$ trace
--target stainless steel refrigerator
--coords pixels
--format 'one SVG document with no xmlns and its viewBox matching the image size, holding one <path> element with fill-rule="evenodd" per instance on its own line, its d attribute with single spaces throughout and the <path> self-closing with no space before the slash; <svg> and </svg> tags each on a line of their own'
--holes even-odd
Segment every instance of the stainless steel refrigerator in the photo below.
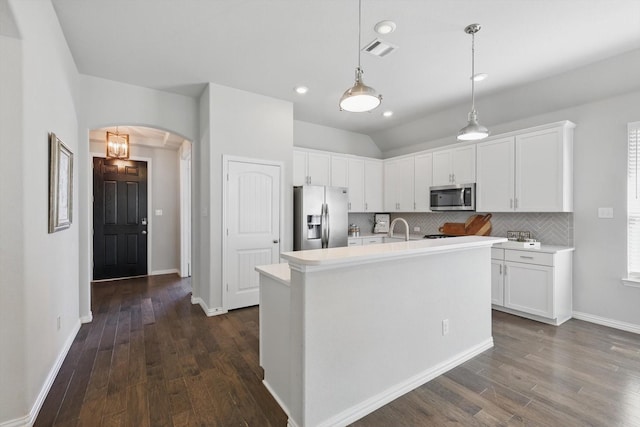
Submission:
<svg viewBox="0 0 640 427">
<path fill-rule="evenodd" d="M 348 242 L 348 189 L 340 187 L 312 186 L 295 186 L 294 191 L 294 250 L 303 250 L 347 246 Z"/>
</svg>

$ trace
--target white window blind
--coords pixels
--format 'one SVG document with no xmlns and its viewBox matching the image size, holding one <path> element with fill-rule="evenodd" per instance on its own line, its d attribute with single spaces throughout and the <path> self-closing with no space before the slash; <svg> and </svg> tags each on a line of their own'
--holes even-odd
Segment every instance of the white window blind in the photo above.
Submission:
<svg viewBox="0 0 640 427">
<path fill-rule="evenodd" d="M 640 279 L 640 122 L 636 122 L 628 124 L 628 183 L 627 187 L 628 193 L 627 201 L 628 221 L 628 230 L 627 234 L 628 242 L 628 277 L 634 279 Z"/>
</svg>

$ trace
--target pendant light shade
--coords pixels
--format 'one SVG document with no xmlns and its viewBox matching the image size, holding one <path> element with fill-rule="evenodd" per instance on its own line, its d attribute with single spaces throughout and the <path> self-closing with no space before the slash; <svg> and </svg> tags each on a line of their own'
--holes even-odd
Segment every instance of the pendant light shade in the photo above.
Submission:
<svg viewBox="0 0 640 427">
<path fill-rule="evenodd" d="M 360 65 L 361 31 L 361 0 L 359 0 L 358 44 L 358 65 L 355 71 L 355 82 L 354 86 L 346 90 L 340 99 L 339 104 L 340 110 L 352 112 L 365 112 L 370 111 L 379 106 L 382 100 L 382 95 L 377 94 L 373 88 L 364 84 L 362 78 L 363 71 Z"/>
<path fill-rule="evenodd" d="M 479 124 L 477 118 L 477 112 L 475 108 L 475 95 L 474 91 L 475 87 L 475 79 L 471 77 L 472 93 L 472 105 L 471 110 L 468 116 L 468 124 L 458 132 L 457 139 L 461 141 L 472 141 L 484 139 L 489 136 L 489 130 L 485 127 Z M 475 35 L 482 27 L 478 24 L 472 24 L 465 27 L 464 31 L 472 36 L 472 71 L 471 76 L 475 76 Z"/>
<path fill-rule="evenodd" d="M 362 74 L 363 72 L 359 66 L 356 70 L 356 76 L 354 86 L 345 91 L 340 100 L 340 109 L 351 112 L 364 112 L 373 110 L 380 105 L 383 96 L 376 94 L 376 90 L 362 83 Z"/>
</svg>

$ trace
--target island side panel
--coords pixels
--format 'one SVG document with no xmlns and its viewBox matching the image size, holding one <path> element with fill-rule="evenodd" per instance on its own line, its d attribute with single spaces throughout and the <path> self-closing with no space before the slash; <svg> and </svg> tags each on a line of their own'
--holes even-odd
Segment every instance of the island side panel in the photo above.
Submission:
<svg viewBox="0 0 640 427">
<path fill-rule="evenodd" d="M 292 272 L 292 357 L 292 378 L 292 407 L 292 418 L 298 426 L 343 425 L 356 420 L 403 393 L 433 378 L 435 370 L 451 362 L 451 369 L 460 357 L 479 347 L 486 348 L 492 345 L 490 294 L 490 247 L 447 252 L 320 271 Z M 449 333 L 443 336 L 442 323 L 447 318 L 449 322 Z"/>
<path fill-rule="evenodd" d="M 260 365 L 264 370 L 264 384 L 286 413 L 289 413 L 290 370 L 290 285 L 284 281 L 278 281 L 264 274 L 260 274 L 260 308 L 259 312 L 260 332 L 259 353 Z"/>
</svg>

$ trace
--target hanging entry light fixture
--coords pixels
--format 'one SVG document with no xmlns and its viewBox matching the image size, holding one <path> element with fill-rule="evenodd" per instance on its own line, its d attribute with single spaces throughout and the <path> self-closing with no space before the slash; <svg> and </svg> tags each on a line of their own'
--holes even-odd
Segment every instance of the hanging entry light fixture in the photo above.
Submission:
<svg viewBox="0 0 640 427">
<path fill-rule="evenodd" d="M 458 132 L 457 139 L 461 141 L 470 141 L 484 139 L 489 135 L 489 130 L 485 127 L 479 124 L 477 120 L 477 113 L 475 107 L 475 96 L 474 92 L 475 86 L 475 79 L 471 77 L 472 99 L 472 105 L 471 110 L 468 116 L 468 124 Z M 464 31 L 472 36 L 472 72 L 471 76 L 475 76 L 475 65 L 474 61 L 475 47 L 475 35 L 481 28 L 480 24 L 471 24 L 465 27 Z"/>
<path fill-rule="evenodd" d="M 364 84 L 362 80 L 363 71 L 360 65 L 361 43 L 361 0 L 359 0 L 358 23 L 358 65 L 355 71 L 355 82 L 354 86 L 345 91 L 340 100 L 339 105 L 341 110 L 352 112 L 365 112 L 370 111 L 379 106 L 382 100 L 382 95 L 377 94 L 375 89 Z"/>
<path fill-rule="evenodd" d="M 129 134 L 119 134 L 117 127 L 115 133 L 107 131 L 106 136 L 106 154 L 107 158 L 112 159 L 129 159 Z"/>
</svg>

